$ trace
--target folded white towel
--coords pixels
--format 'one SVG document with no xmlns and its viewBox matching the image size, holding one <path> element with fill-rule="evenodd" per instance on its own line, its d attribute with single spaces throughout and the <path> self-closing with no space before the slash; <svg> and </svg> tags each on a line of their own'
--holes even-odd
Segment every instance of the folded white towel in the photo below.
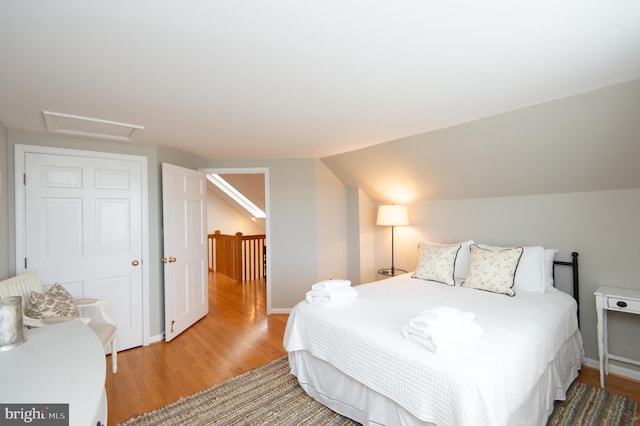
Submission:
<svg viewBox="0 0 640 426">
<path fill-rule="evenodd" d="M 419 315 L 409 321 L 409 326 L 415 329 L 443 328 L 448 331 L 453 327 L 458 326 L 464 326 L 473 322 L 475 315 L 470 312 L 463 312 L 453 308 L 439 307 L 434 309 L 424 310 Z"/>
<path fill-rule="evenodd" d="M 417 330 L 427 330 L 432 332 L 441 330 L 444 332 L 453 331 L 459 328 L 463 328 L 474 323 L 474 319 L 462 317 L 447 319 L 430 319 L 423 316 L 419 316 L 409 320 L 409 326 Z"/>
<path fill-rule="evenodd" d="M 461 311 L 455 308 L 443 306 L 438 307 L 421 311 L 420 316 L 424 317 L 428 319 L 439 319 L 456 320 L 460 319 L 465 320 L 473 320 L 476 316 L 471 312 Z"/>
<path fill-rule="evenodd" d="M 403 333 L 404 337 L 421 345 L 434 352 L 441 352 L 449 350 L 459 344 L 469 340 L 481 337 L 483 334 L 483 329 L 475 322 L 473 313 L 456 311 L 451 308 L 445 309 L 423 311 L 418 317 L 416 317 L 410 320 L 408 324 L 403 327 Z"/>
<path fill-rule="evenodd" d="M 435 333 L 430 335 L 423 331 L 413 329 L 407 325 L 403 329 L 403 334 L 405 338 L 418 344 L 435 353 L 439 353 L 446 352 L 465 342 L 481 337 L 483 334 L 483 329 L 477 323 L 471 323 L 468 327 L 449 333 Z"/>
<path fill-rule="evenodd" d="M 319 305 L 330 305 L 337 304 L 354 299 L 358 296 L 358 292 L 351 286 L 330 289 L 332 290 L 311 290 L 306 293 L 306 299 L 310 304 Z"/>
<path fill-rule="evenodd" d="M 322 281 L 312 285 L 312 290 L 321 291 L 325 291 L 338 288 L 351 286 L 351 282 L 348 280 L 330 279 L 332 280 L 328 280 Z"/>
<path fill-rule="evenodd" d="M 418 344 L 426 348 L 432 352 L 437 352 L 437 348 L 430 337 L 426 337 L 419 334 L 415 334 L 408 326 L 404 326 L 402 331 L 405 338 Z"/>
</svg>

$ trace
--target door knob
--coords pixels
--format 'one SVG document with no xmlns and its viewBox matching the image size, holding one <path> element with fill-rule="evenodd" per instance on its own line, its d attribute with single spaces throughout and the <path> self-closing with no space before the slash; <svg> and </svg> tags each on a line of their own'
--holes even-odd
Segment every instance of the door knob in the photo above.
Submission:
<svg viewBox="0 0 640 426">
<path fill-rule="evenodd" d="M 131 265 L 135 267 L 139 265 L 140 262 L 137 260 L 133 260 L 131 263 Z"/>
<path fill-rule="evenodd" d="M 167 258 L 163 258 L 161 259 L 163 263 L 172 263 L 176 262 L 176 258 L 174 257 L 171 257 Z"/>
</svg>

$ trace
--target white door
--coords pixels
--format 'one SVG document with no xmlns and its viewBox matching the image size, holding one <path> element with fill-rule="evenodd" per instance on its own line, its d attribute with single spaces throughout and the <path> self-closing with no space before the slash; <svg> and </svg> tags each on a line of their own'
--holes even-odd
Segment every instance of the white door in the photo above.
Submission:
<svg viewBox="0 0 640 426">
<path fill-rule="evenodd" d="M 142 241 L 142 172 L 140 162 L 121 159 L 60 155 L 26 152 L 24 156 L 25 183 L 24 270 L 38 271 L 45 288 L 57 282 L 63 285 L 74 297 L 99 298 L 109 300 L 108 311 L 118 325 L 117 343 L 120 350 L 142 345 L 143 338 Z"/>
<path fill-rule="evenodd" d="M 206 210 L 206 181 L 203 173 L 169 164 L 162 163 L 163 200 L 164 262 L 165 306 L 165 340 L 169 341 L 175 337 L 208 313 L 208 280 Z"/>
</svg>

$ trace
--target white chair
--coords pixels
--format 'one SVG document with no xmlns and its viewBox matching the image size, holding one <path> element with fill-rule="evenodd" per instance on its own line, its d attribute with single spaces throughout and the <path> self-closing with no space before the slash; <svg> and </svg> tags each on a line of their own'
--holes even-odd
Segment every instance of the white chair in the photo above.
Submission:
<svg viewBox="0 0 640 426">
<path fill-rule="evenodd" d="M 33 271 L 0 281 L 0 297 L 22 296 L 23 322 L 25 326 L 32 327 L 41 327 L 49 325 L 56 322 L 40 319 L 30 318 L 24 314 L 24 310 L 31 297 L 31 292 L 43 293 L 43 289 L 37 272 Z M 116 324 L 108 313 L 106 309 L 108 302 L 101 299 L 76 299 L 74 300 L 78 308 L 97 308 L 100 315 L 99 321 L 95 321 L 89 318 L 80 317 L 82 318 L 67 319 L 72 320 L 79 319 L 90 327 L 97 334 L 105 349 L 109 343 L 111 347 L 112 367 L 112 372 L 117 373 Z M 61 320 L 57 319 L 57 323 Z"/>
</svg>

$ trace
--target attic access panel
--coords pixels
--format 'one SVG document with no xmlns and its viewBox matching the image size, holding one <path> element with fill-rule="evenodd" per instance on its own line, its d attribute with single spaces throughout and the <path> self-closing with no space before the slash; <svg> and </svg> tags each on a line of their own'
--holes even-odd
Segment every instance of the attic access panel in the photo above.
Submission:
<svg viewBox="0 0 640 426">
<path fill-rule="evenodd" d="M 74 115 L 43 111 L 44 116 L 47 128 L 51 132 L 103 138 L 127 141 L 131 141 L 131 137 L 135 130 L 143 130 L 144 126 L 123 123 Z"/>
</svg>

